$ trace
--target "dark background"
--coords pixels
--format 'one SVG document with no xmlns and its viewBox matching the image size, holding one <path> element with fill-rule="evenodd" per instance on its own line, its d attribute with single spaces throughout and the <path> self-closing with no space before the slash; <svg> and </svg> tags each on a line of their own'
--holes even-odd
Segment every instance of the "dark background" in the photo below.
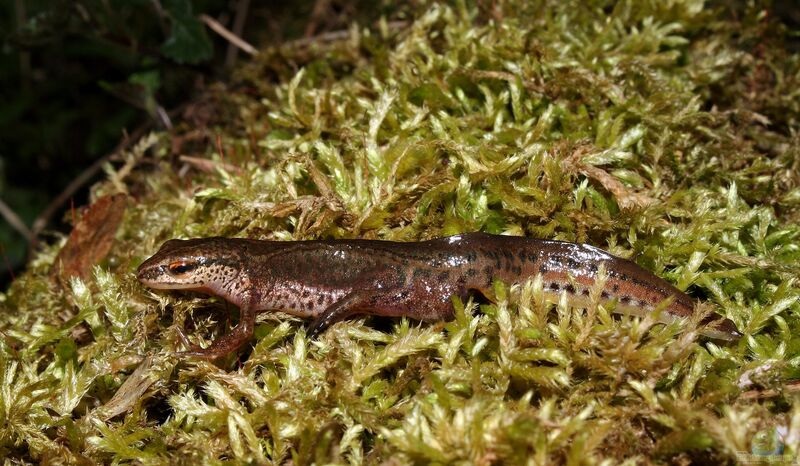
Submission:
<svg viewBox="0 0 800 466">
<path fill-rule="evenodd" d="M 68 232 L 71 209 L 87 203 L 88 186 L 104 176 L 102 170 L 90 170 L 91 165 L 114 150 L 122 142 L 124 133 L 133 133 L 137 128 L 164 129 L 163 119 L 158 117 L 158 110 L 173 111 L 215 81 L 224 80 L 236 62 L 249 58 L 207 27 L 199 15 L 206 14 L 257 48 L 305 37 L 310 38 L 329 31 L 346 30 L 353 22 L 368 24 L 387 12 L 387 3 L 350 0 L 306 0 L 294 2 L 255 0 L 0 0 L 0 200 L 7 213 L 0 217 L 0 289 L 5 289 L 11 278 L 23 268 L 32 241 L 9 223 L 8 210 L 30 230 L 39 216 L 37 241 L 54 241 L 56 231 Z M 63 191 L 76 178 L 93 174 L 73 195 Z"/>
<path fill-rule="evenodd" d="M 0 217 L 0 289 L 5 289 L 12 277 L 22 269 L 33 242 L 54 240 L 54 232 L 68 232 L 71 207 L 85 205 L 90 184 L 103 176 L 102 171 L 89 169 L 122 142 L 125 132 L 134 133 L 137 128 L 164 128 L 158 110 L 170 111 L 202 92 L 209 83 L 224 79 L 237 61 L 248 58 L 201 22 L 200 14 L 209 16 L 258 48 L 298 38 L 311 38 L 327 32 L 345 30 L 354 22 L 363 25 L 397 12 L 398 8 L 423 8 L 422 2 L 409 2 L 342 0 L 305 0 L 293 2 L 254 0 L 0 0 L 0 200 L 6 213 Z M 783 23 L 790 30 L 799 30 L 800 12 L 796 0 L 763 1 L 771 21 Z M 733 16 L 747 1 L 710 2 Z M 78 177 L 92 175 L 75 193 L 65 193 L 65 188 Z M 475 0 L 484 11 L 498 6 L 499 0 Z M 33 241 L 19 231 L 30 228 L 39 217 Z M 10 224 L 8 212 L 26 226 L 15 228 Z"/>
</svg>

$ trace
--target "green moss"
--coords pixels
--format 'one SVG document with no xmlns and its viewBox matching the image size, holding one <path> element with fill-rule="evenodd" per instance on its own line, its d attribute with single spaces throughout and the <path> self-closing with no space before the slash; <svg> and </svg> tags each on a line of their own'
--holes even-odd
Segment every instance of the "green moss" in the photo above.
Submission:
<svg viewBox="0 0 800 466">
<path fill-rule="evenodd" d="M 226 85 L 215 85 L 202 103 L 213 109 L 199 140 L 192 124 L 142 140 L 93 192 L 97 195 L 125 191 L 132 197 L 111 253 L 88 280 L 61 290 L 47 275 L 60 245 L 46 248 L 0 300 L 0 453 L 8 462 L 203 463 L 438 463 L 518 464 L 531 459 L 538 463 L 733 463 L 760 434 L 778 427 L 787 432 L 784 455 L 797 455 L 800 413 L 794 390 L 800 356 L 799 180 L 797 176 L 800 57 L 787 51 L 785 30 L 756 8 L 730 12 L 689 0 L 669 2 L 497 2 L 479 7 L 431 5 L 402 28 L 353 29 L 346 40 L 265 51 Z M 362 237 L 407 241 L 476 230 L 591 243 L 638 262 L 733 320 L 745 337 L 727 347 L 699 339 L 693 322 L 659 325 L 654 318 L 614 317 L 607 308 L 573 309 L 565 299 L 555 306 L 545 303 L 540 279 L 522 285 L 496 284 L 496 305 L 455 302 L 456 320 L 438 325 L 399 319 L 357 319 L 336 325 L 317 340 L 306 339 L 303 321 L 280 315 L 261 315 L 253 346 L 214 364 L 174 359 L 179 327 L 206 341 L 226 331 L 228 306 L 218 300 L 145 290 L 132 272 L 164 239 L 217 235 L 275 239 Z M 186 154 L 206 157 L 211 165 L 178 161 Z M 287 76 L 287 62 L 300 71 Z"/>
</svg>

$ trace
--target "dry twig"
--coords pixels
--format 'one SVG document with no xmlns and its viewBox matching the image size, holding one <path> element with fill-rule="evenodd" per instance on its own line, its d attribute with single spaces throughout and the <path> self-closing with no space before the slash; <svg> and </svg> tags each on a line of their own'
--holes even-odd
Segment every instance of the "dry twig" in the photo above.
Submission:
<svg viewBox="0 0 800 466">
<path fill-rule="evenodd" d="M 201 14 L 199 17 L 206 25 L 229 42 L 245 52 L 253 56 L 258 54 L 257 49 L 226 28 L 216 20 L 205 14 Z"/>
<path fill-rule="evenodd" d="M 24 237 L 29 244 L 32 240 L 32 235 L 31 231 L 20 217 L 16 213 L 16 212 L 0 199 L 0 214 L 8 223 L 12 227 Z"/>
</svg>

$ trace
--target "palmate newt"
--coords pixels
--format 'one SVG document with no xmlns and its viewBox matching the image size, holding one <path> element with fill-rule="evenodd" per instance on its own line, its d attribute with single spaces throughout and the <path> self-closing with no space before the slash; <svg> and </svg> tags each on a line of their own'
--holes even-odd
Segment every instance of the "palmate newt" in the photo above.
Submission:
<svg viewBox="0 0 800 466">
<path fill-rule="evenodd" d="M 138 268 L 137 278 L 150 288 L 188 290 L 218 296 L 240 308 L 240 321 L 231 332 L 214 341 L 205 349 L 195 346 L 183 355 L 213 359 L 237 350 L 252 336 L 257 312 L 280 311 L 312 319 L 308 334 L 314 337 L 332 324 L 355 314 L 406 316 L 424 321 L 450 320 L 454 317 L 451 296 L 466 300 L 470 292 L 478 292 L 491 300 L 493 279 L 518 284 L 541 273 L 545 292 L 553 297 L 566 292 L 574 305 L 586 305 L 600 270 L 604 266 L 607 278 L 600 302 L 616 301 L 615 311 L 640 316 L 652 311 L 664 300 L 671 300 L 662 314 L 662 320 L 689 317 L 694 313 L 695 301 L 666 281 L 628 260 L 617 257 L 591 245 L 480 233 L 470 233 L 419 242 L 398 242 L 371 240 L 268 241 L 219 237 L 168 241 Z M 733 323 L 714 314 L 701 332 L 712 338 L 732 340 L 739 336 Z"/>
</svg>

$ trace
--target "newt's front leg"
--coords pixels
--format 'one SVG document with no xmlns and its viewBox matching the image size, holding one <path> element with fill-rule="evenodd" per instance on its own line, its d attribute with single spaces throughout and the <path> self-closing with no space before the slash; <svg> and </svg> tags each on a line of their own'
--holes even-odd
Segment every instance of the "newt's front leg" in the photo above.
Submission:
<svg viewBox="0 0 800 466">
<path fill-rule="evenodd" d="M 247 306 L 240 309 L 240 319 L 238 324 L 227 334 L 215 340 L 206 348 L 195 345 L 190 345 L 191 351 L 177 352 L 175 356 L 185 356 L 211 360 L 216 359 L 237 350 L 252 337 L 254 332 L 256 312 Z"/>
</svg>

